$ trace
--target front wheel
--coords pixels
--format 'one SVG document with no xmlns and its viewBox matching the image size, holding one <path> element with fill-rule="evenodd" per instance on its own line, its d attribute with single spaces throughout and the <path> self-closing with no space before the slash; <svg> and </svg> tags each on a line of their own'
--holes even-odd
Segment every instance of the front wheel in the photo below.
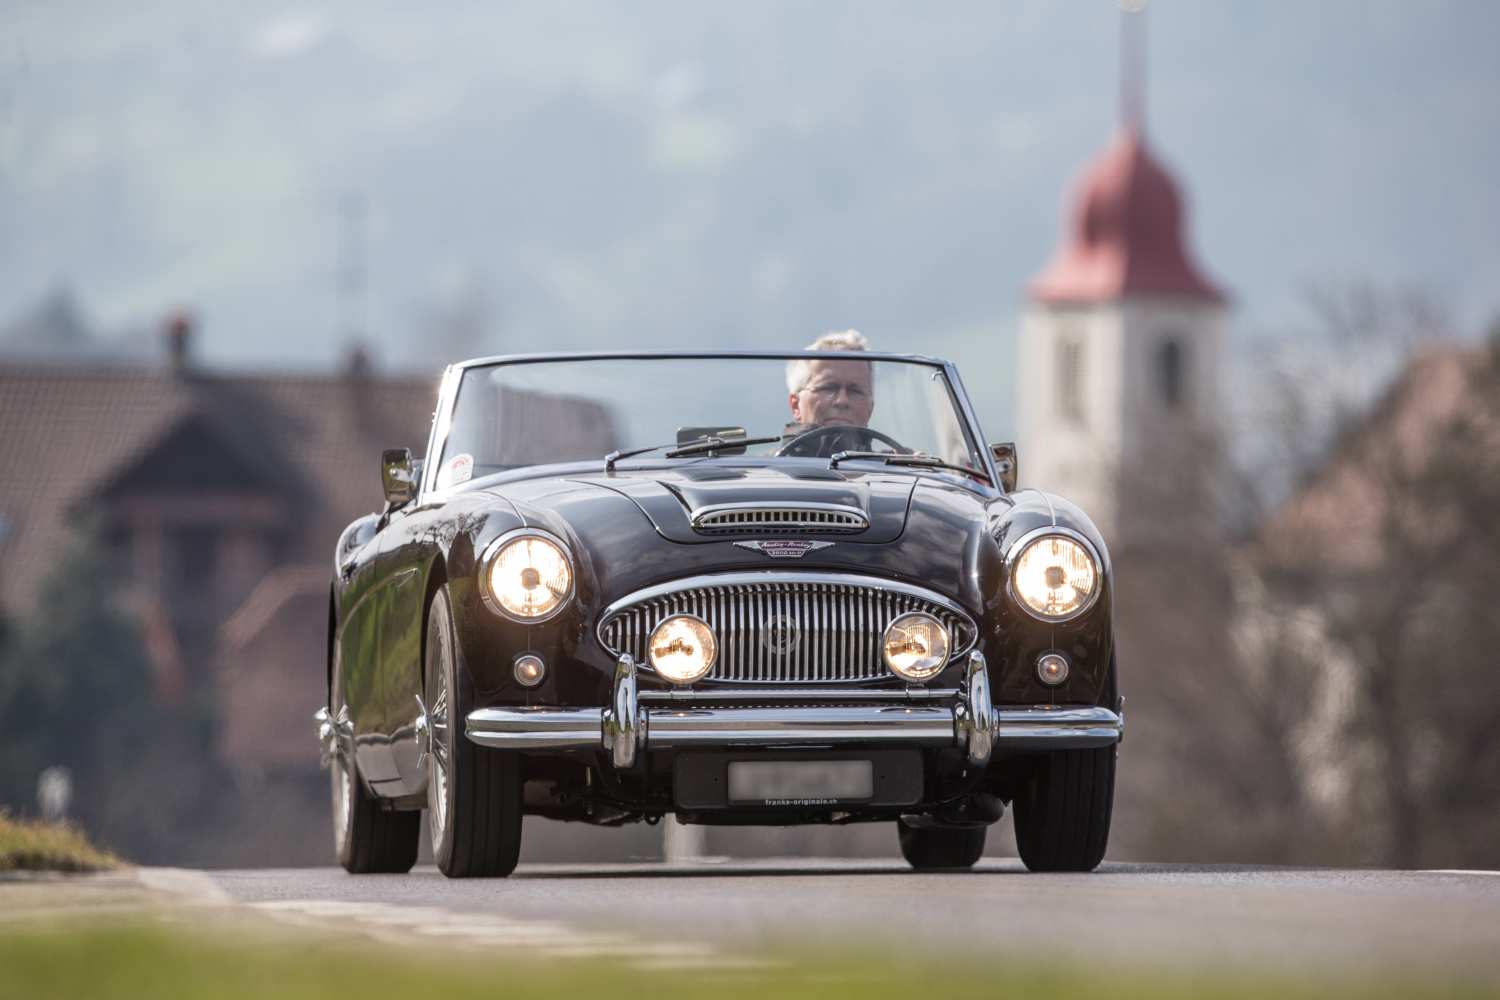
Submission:
<svg viewBox="0 0 1500 1000">
<path fill-rule="evenodd" d="M 1102 748 L 1054 751 L 1041 758 L 1032 777 L 1014 803 L 1016 841 L 1022 861 L 1033 872 L 1089 872 L 1099 865 L 1105 854 L 1111 819 L 1117 752 L 1115 745 Z"/>
<path fill-rule="evenodd" d="M 522 827 L 522 761 L 518 754 L 479 747 L 464 737 L 461 726 L 470 706 L 468 673 L 454 631 L 447 585 L 437 591 L 429 609 L 424 664 L 430 736 L 427 770 L 429 830 L 436 864 L 447 877 L 502 877 L 511 873 L 518 862 Z"/>
<path fill-rule="evenodd" d="M 982 855 L 986 839 L 986 828 L 982 826 L 956 828 L 928 827 L 912 827 L 898 819 L 897 826 L 901 853 L 910 865 L 916 870 L 971 868 Z"/>
</svg>

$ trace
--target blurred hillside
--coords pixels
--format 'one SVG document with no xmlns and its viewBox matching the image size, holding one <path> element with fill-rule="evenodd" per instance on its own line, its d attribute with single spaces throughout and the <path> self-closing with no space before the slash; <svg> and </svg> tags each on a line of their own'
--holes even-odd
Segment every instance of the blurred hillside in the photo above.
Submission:
<svg viewBox="0 0 1500 1000">
<path fill-rule="evenodd" d="M 504 352 L 542 339 L 558 349 L 628 345 L 797 346 L 824 328 L 859 326 L 881 346 L 951 355 L 962 364 L 993 435 L 1009 431 L 1014 331 L 1024 285 L 1052 251 L 1064 187 L 1116 120 L 1116 3 L 905 5 L 510 4 L 415 9 L 337 2 L 227 13 L 169 0 L 137 10 L 92 4 L 24 5 L 8 14 L 0 70 L 0 317 L 18 316 L 66 281 L 110 334 L 146 328 L 169 306 L 190 303 L 204 321 L 203 356 L 216 364 L 332 368 L 352 331 L 369 334 L 377 363 L 432 371 L 437 356 Z M 1500 11 L 1490 4 L 1368 2 L 1240 7 L 1162 0 L 1152 5 L 1150 131 L 1190 188 L 1199 250 L 1234 296 L 1241 330 L 1281 329 L 1296 313 L 1303 282 L 1331 276 L 1410 282 L 1434 289 L 1472 330 L 1489 317 L 1500 254 L 1500 196 L 1492 182 L 1500 157 L 1500 65 L 1491 57 Z"/>
</svg>

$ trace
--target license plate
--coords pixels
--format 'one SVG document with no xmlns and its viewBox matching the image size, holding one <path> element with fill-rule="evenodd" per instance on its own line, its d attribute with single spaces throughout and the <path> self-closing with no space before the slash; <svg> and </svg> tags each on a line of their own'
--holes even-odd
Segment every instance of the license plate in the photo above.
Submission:
<svg viewBox="0 0 1500 1000">
<path fill-rule="evenodd" d="M 839 761 L 735 761 L 728 764 L 728 801 L 777 806 L 823 805 L 852 800 L 869 800 L 874 794 L 873 763 L 868 760 L 843 760 Z"/>
</svg>

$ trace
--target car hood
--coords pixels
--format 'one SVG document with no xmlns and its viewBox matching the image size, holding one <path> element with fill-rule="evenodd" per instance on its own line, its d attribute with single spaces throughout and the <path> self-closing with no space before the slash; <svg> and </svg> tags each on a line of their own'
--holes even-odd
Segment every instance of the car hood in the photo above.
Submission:
<svg viewBox="0 0 1500 1000">
<path fill-rule="evenodd" d="M 851 543 L 880 544 L 896 540 L 904 529 L 915 480 L 909 477 L 871 475 L 822 469 L 729 468 L 706 466 L 679 470 L 657 470 L 647 473 L 582 478 L 578 481 L 621 494 L 637 505 L 664 538 L 686 544 L 723 540 L 694 530 L 692 519 L 696 512 L 724 504 L 746 504 L 771 507 L 781 504 L 814 503 L 857 509 L 869 519 L 868 529 L 842 537 Z"/>
<path fill-rule="evenodd" d="M 931 587 L 978 611 L 993 595 L 981 581 L 992 580 L 998 551 L 989 528 L 985 499 L 965 488 L 942 482 L 938 477 L 842 470 L 700 467 L 680 470 L 633 470 L 609 476 L 590 474 L 509 482 L 486 491 L 505 498 L 526 523 L 547 528 L 569 540 L 581 561 L 581 582 L 594 599 L 607 603 L 642 587 L 691 575 L 740 570 L 840 571 L 875 575 Z M 823 502 L 856 507 L 867 513 L 871 527 L 857 534 L 816 536 L 831 543 L 786 558 L 736 542 L 777 537 L 752 530 L 740 535 L 704 535 L 691 528 L 691 512 L 717 503 Z"/>
</svg>

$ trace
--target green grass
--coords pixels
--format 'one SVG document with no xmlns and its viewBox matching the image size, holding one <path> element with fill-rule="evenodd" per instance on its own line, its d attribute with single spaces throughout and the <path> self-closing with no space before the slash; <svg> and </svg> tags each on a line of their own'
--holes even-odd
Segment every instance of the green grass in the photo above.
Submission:
<svg viewBox="0 0 1500 1000">
<path fill-rule="evenodd" d="M 118 858 L 91 845 L 82 833 L 66 825 L 17 820 L 0 811 L 0 872 L 25 871 L 91 872 L 119 868 L 122 863 Z"/>
<path fill-rule="evenodd" d="M 1063 997 L 1182 998 L 1495 996 L 1494 987 L 1426 977 L 1297 978 L 1260 972 L 1156 972 L 1139 968 L 1081 967 L 1065 961 L 1050 969 L 1043 955 L 1019 959 L 995 956 L 985 965 L 893 964 L 888 957 L 824 961 L 804 956 L 759 969 L 638 972 L 608 959 L 538 961 L 519 951 L 421 951 L 396 945 L 260 932 L 232 923 L 213 933 L 145 922 L 124 925 L 70 924 L 5 929 L 0 935 L 0 1000 L 67 998 L 194 998 L 308 1000 L 331 998 L 570 998 L 586 996 L 617 998 L 747 1000 L 852 997 L 873 1000 L 943 996 L 1058 998 Z"/>
</svg>

